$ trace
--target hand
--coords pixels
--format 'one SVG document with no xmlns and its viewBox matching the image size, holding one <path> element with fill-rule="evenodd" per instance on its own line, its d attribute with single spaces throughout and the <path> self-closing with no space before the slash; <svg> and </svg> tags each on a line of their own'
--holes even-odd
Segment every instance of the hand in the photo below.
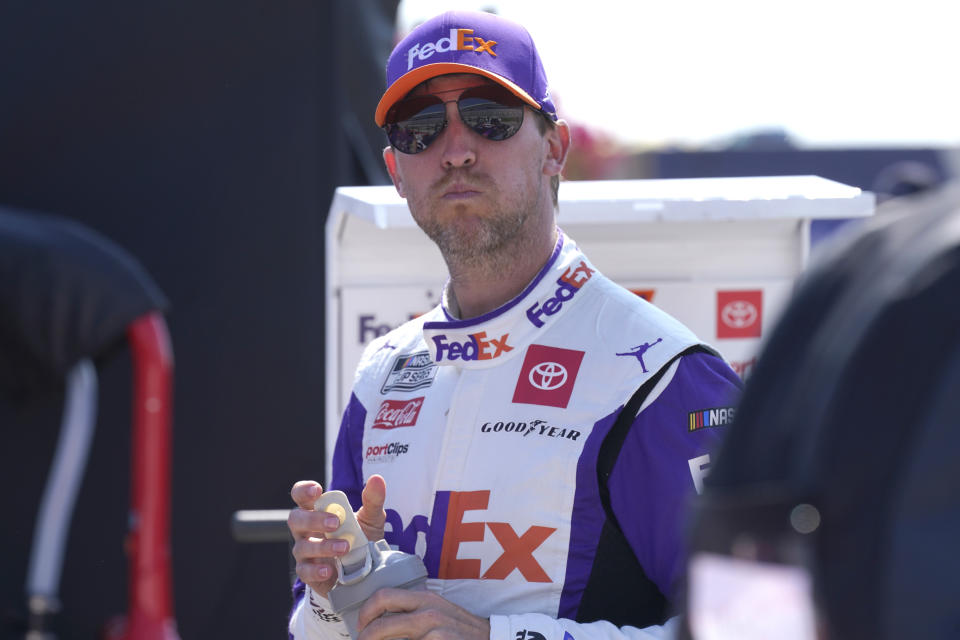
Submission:
<svg viewBox="0 0 960 640">
<path fill-rule="evenodd" d="M 405 638 L 416 640 L 430 635 L 431 640 L 441 640 L 445 638 L 471 640 L 488 640 L 490 633 L 489 620 L 477 616 L 431 592 L 385 588 L 379 590 L 365 602 L 359 611 L 358 622 L 359 640 L 385 640 L 393 638 Z"/>
<path fill-rule="evenodd" d="M 334 516 L 325 512 L 314 511 L 313 506 L 323 493 L 321 486 L 314 481 L 299 481 L 292 487 L 291 496 L 297 507 L 291 511 L 288 517 L 288 526 L 294 539 L 293 555 L 296 561 L 296 572 L 300 579 L 313 590 L 325 597 L 336 582 L 337 574 L 334 558 L 344 556 L 349 549 L 347 541 L 326 538 L 327 534 L 340 527 L 340 521 Z M 369 540 L 383 539 L 386 516 L 384 509 L 386 487 L 384 479 L 378 475 L 373 475 L 368 480 L 362 494 L 362 506 L 356 514 L 359 524 Z"/>
</svg>

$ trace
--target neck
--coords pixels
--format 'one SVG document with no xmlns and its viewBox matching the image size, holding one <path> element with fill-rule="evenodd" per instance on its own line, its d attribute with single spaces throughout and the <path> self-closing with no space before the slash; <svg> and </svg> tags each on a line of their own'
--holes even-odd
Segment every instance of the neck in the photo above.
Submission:
<svg viewBox="0 0 960 640">
<path fill-rule="evenodd" d="M 550 258 L 558 240 L 558 232 L 551 215 L 549 231 L 521 238 L 493 254 L 484 255 L 481 259 L 464 262 L 447 261 L 450 277 L 449 285 L 451 293 L 457 304 L 460 319 L 474 318 L 494 310 L 518 295 L 533 279 Z"/>
</svg>

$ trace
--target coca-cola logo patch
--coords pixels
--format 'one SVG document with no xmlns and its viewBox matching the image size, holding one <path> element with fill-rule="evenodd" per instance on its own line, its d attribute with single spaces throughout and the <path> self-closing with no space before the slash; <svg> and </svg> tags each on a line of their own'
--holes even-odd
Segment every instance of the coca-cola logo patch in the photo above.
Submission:
<svg viewBox="0 0 960 640">
<path fill-rule="evenodd" d="M 400 427 L 410 427 L 415 425 L 424 401 L 424 397 L 419 397 L 408 400 L 383 400 L 375 416 L 371 428 L 376 429 L 392 429 Z"/>
<path fill-rule="evenodd" d="M 761 336 L 763 303 L 762 302 L 763 290 L 744 290 L 740 291 L 717 291 L 717 338 L 756 338 Z"/>
<path fill-rule="evenodd" d="M 580 365 L 584 356 L 584 352 L 575 350 L 532 344 L 528 348 L 515 389 L 512 402 L 566 408 L 569 402 Z"/>
</svg>

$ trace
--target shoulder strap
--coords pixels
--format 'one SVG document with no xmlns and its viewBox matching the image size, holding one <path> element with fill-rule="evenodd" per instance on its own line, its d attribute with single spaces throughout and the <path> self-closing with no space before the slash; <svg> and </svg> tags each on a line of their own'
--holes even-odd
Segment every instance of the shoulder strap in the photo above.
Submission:
<svg viewBox="0 0 960 640">
<path fill-rule="evenodd" d="M 600 498 L 607 518 L 619 531 L 620 527 L 615 517 L 610 502 L 608 481 L 627 435 L 638 411 L 653 389 L 662 378 L 673 363 L 683 356 L 695 353 L 705 353 L 717 356 L 715 351 L 704 345 L 698 344 L 687 348 L 674 356 L 640 386 L 626 404 L 603 441 L 598 456 L 597 469 Z"/>
<path fill-rule="evenodd" d="M 639 409 L 673 362 L 685 355 L 697 352 L 717 354 L 705 346 L 699 345 L 689 348 L 673 357 L 637 390 L 623 408 L 601 446 L 597 464 L 598 482 L 605 518 L 596 552 L 576 615 L 577 622 L 608 621 L 618 626 L 628 625 L 640 628 L 661 624 L 673 613 L 666 598 L 649 578 L 637 559 L 612 511 L 609 496 L 608 481 L 619 453 Z"/>
</svg>

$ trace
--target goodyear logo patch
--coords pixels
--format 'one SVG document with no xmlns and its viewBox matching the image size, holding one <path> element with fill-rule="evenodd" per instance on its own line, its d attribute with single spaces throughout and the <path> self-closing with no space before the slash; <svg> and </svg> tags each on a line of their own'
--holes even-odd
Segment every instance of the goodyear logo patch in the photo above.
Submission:
<svg viewBox="0 0 960 640">
<path fill-rule="evenodd" d="M 724 407 L 720 408 L 715 408 L 699 410 L 688 414 L 688 431 L 691 432 L 705 428 L 723 426 L 727 425 L 733 422 L 735 411 L 735 407 Z"/>
</svg>

